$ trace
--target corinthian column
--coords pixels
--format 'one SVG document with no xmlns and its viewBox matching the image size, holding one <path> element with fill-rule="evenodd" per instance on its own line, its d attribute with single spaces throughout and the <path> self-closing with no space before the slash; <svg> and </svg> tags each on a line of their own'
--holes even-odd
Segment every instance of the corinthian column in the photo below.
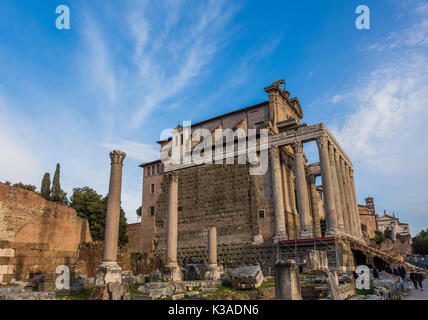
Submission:
<svg viewBox="0 0 428 320">
<path fill-rule="evenodd" d="M 288 171 L 285 162 L 285 158 L 281 163 L 281 168 L 283 185 L 283 190 L 284 198 L 283 196 L 285 211 L 286 231 L 289 239 L 293 239 L 294 237 L 294 230 L 292 213 L 292 209 L 289 188 L 289 184 L 288 180 L 290 179 Z"/>
<path fill-rule="evenodd" d="M 344 226 L 343 213 L 340 196 L 339 186 L 336 167 L 335 154 L 336 151 L 334 145 L 330 143 L 329 146 L 329 158 L 331 170 L 331 175 L 334 188 L 334 196 L 337 215 L 338 230 L 341 232 L 344 232 Z"/>
<path fill-rule="evenodd" d="M 110 152 L 111 166 L 107 210 L 105 230 L 103 256 L 103 261 L 97 269 L 95 283 L 96 286 L 104 286 L 116 282 L 120 284 L 121 282 L 121 269 L 117 263 L 117 254 L 120 210 L 123 160 L 127 157 L 125 153 L 115 149 L 114 151 Z M 116 299 L 120 298 L 120 295 L 112 294 L 112 299 Z"/>
<path fill-rule="evenodd" d="M 169 175 L 169 181 L 168 204 L 168 209 L 167 232 L 167 265 L 172 266 L 177 266 L 177 255 L 178 217 L 178 172 L 171 172 Z"/>
<path fill-rule="evenodd" d="M 352 196 L 354 203 L 355 212 L 356 220 L 356 229 L 357 237 L 358 235 L 361 239 L 363 237 L 361 227 L 360 215 L 359 214 L 358 205 L 354 180 L 354 172 L 352 167 L 349 168 L 350 172 L 350 181 Z"/>
<path fill-rule="evenodd" d="M 350 226 L 347 208 L 345 198 L 344 191 L 344 187 L 340 159 L 340 155 L 336 150 L 335 154 L 335 158 L 337 177 L 338 180 L 339 194 L 341 204 L 342 214 L 344 226 L 344 232 L 349 234 L 350 232 Z"/>
<path fill-rule="evenodd" d="M 181 281 L 181 271 L 178 265 L 177 260 L 178 217 L 178 172 L 170 172 L 168 175 L 169 184 L 168 201 L 167 233 L 167 257 L 166 264 L 162 270 L 163 281 Z"/>
<path fill-rule="evenodd" d="M 307 181 L 305 171 L 305 162 L 303 154 L 303 148 L 302 144 L 299 140 L 298 142 L 293 143 L 293 148 L 295 160 L 295 165 L 296 187 L 297 195 L 298 207 L 300 222 L 300 229 L 299 238 L 309 238 L 313 235 L 312 231 L 310 211 L 308 199 Z"/>
<path fill-rule="evenodd" d="M 340 166 L 343 185 L 343 193 L 346 206 L 346 216 L 348 223 L 348 228 L 349 226 L 348 232 L 352 235 L 354 235 L 354 224 L 352 211 L 352 207 L 350 201 L 350 197 L 348 185 L 349 185 L 349 181 L 346 169 L 346 165 L 345 161 L 342 156 L 340 159 Z"/>
<path fill-rule="evenodd" d="M 333 235 L 338 233 L 337 213 L 335 204 L 334 191 L 334 186 L 332 180 L 332 176 L 329 157 L 328 142 L 328 138 L 324 136 L 317 139 L 321 169 L 322 182 L 324 195 L 324 201 L 327 224 L 327 235 Z"/>
<path fill-rule="evenodd" d="M 322 237 L 321 230 L 319 212 L 318 202 L 319 200 L 318 194 L 316 190 L 316 176 L 314 175 L 310 175 L 309 177 L 310 189 L 312 205 L 312 211 L 313 227 L 313 231 L 314 237 Z"/>
<path fill-rule="evenodd" d="M 344 162 L 344 178 L 345 182 L 346 194 L 345 192 L 347 202 L 349 207 L 349 213 L 351 225 L 352 235 L 357 236 L 357 224 L 354 206 L 354 203 L 350 181 L 349 171 L 349 167 L 348 163 Z"/>
<path fill-rule="evenodd" d="M 271 162 L 271 166 L 272 186 L 274 207 L 275 227 L 275 233 L 273 238 L 274 242 L 283 240 L 287 240 L 287 237 L 285 229 L 284 203 L 283 198 L 283 184 L 281 175 L 280 160 L 280 156 L 279 151 L 277 147 L 270 148 Z"/>
</svg>

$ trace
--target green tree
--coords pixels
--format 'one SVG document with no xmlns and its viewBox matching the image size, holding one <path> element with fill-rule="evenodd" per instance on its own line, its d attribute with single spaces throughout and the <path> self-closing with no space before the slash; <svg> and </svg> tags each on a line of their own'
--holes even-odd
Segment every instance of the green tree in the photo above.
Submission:
<svg viewBox="0 0 428 320">
<path fill-rule="evenodd" d="M 384 237 L 385 239 L 389 239 L 392 240 L 392 231 L 389 229 L 385 229 L 384 232 Z"/>
<path fill-rule="evenodd" d="M 95 241 L 100 240 L 104 240 L 105 229 L 105 225 L 107 210 L 108 196 L 103 197 L 94 190 L 88 187 L 81 188 L 74 188 L 70 206 L 75 209 L 79 217 L 87 219 L 89 224 L 92 239 Z M 119 246 L 124 246 L 128 241 L 127 232 L 127 221 L 122 207 L 120 210 L 119 233 Z"/>
<path fill-rule="evenodd" d="M 37 188 L 36 186 L 28 184 L 24 184 L 22 182 L 16 183 L 11 186 L 15 187 L 31 191 L 35 192 Z"/>
<path fill-rule="evenodd" d="M 423 230 L 417 235 L 412 239 L 412 247 L 415 254 L 427 255 L 428 253 L 428 229 L 424 230 Z"/>
<path fill-rule="evenodd" d="M 375 233 L 375 237 L 371 239 L 373 240 L 379 245 L 385 240 L 384 233 L 381 232 L 376 230 Z"/>
<path fill-rule="evenodd" d="M 141 214 L 142 206 L 140 206 L 136 211 L 137 216 L 140 218 L 141 218 Z"/>
<path fill-rule="evenodd" d="M 10 186 L 11 184 L 11 182 L 7 180 L 4 182 L 5 184 Z"/>
<path fill-rule="evenodd" d="M 50 201 L 56 202 L 61 204 L 68 205 L 69 203 L 66 192 L 65 192 L 61 189 L 60 180 L 60 166 L 59 162 L 56 166 L 56 168 L 52 183 L 52 188 L 50 197 Z"/>
<path fill-rule="evenodd" d="M 49 173 L 45 173 L 42 180 L 41 189 L 41 196 L 47 200 L 50 200 L 50 196 L 51 192 L 50 185 L 51 184 L 50 175 Z"/>
</svg>

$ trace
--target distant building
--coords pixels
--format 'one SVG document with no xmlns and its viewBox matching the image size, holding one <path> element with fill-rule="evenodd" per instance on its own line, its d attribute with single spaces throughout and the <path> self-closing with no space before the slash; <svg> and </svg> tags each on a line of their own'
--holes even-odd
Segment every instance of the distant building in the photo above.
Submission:
<svg viewBox="0 0 428 320">
<path fill-rule="evenodd" d="M 363 233 L 364 237 L 369 239 L 375 237 L 375 231 L 379 229 L 378 228 L 376 217 L 376 214 L 374 206 L 374 199 L 371 197 L 369 197 L 365 199 L 366 205 L 358 205 L 358 208 L 360 217 L 362 233 Z"/>
<path fill-rule="evenodd" d="M 378 230 L 384 233 L 386 229 L 391 231 L 391 237 L 393 241 L 397 241 L 397 236 L 400 236 L 405 237 L 410 236 L 410 232 L 409 227 L 407 223 L 400 223 L 398 218 L 396 218 L 394 213 L 393 212 L 392 216 L 387 214 L 385 209 L 384 211 L 384 215 L 380 217 L 377 218 Z"/>
</svg>

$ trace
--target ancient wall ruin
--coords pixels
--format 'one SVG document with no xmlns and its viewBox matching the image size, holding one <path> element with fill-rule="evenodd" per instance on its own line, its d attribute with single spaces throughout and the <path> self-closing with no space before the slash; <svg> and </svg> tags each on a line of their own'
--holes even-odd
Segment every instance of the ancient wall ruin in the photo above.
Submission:
<svg viewBox="0 0 428 320">
<path fill-rule="evenodd" d="M 207 231 L 210 226 L 217 226 L 218 243 L 251 243 L 253 236 L 260 233 L 260 220 L 258 214 L 257 178 L 249 175 L 249 167 L 245 165 L 205 165 L 179 171 L 179 195 L 178 247 L 182 248 L 198 246 L 207 242 Z M 165 235 L 168 207 L 168 182 L 165 178 L 162 183 L 162 192 L 158 199 L 156 207 L 156 226 L 155 249 L 164 249 L 166 240 Z"/>
<path fill-rule="evenodd" d="M 55 273 L 56 266 L 63 265 L 70 266 L 76 262 L 79 243 L 92 241 L 87 220 L 80 218 L 73 209 L 59 204 L 47 201 L 34 192 L 0 183 L 0 283 L 7 283 L 13 279 L 26 281 L 36 274 L 43 273 Z"/>
</svg>

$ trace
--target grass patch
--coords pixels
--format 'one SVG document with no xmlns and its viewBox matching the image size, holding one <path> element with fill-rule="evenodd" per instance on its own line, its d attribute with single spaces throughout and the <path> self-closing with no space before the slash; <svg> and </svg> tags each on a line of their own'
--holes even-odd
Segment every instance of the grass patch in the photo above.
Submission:
<svg viewBox="0 0 428 320">
<path fill-rule="evenodd" d="M 142 293 L 138 292 L 138 288 L 143 285 L 145 284 L 143 283 L 137 283 L 135 284 L 130 286 L 129 289 L 130 295 L 130 299 L 133 300 L 134 296 L 134 294 L 140 294 Z"/>
<path fill-rule="evenodd" d="M 366 289 L 364 288 L 360 289 L 356 289 L 356 293 L 359 295 L 361 295 L 365 296 L 371 294 L 375 293 L 374 292 L 374 288 L 372 286 L 370 289 Z"/>
<path fill-rule="evenodd" d="M 62 294 L 57 294 L 56 297 L 59 298 L 64 298 L 64 297 L 69 300 L 86 300 L 90 297 L 92 290 L 92 288 L 87 288 L 85 289 L 79 293 L 73 293 L 68 295 Z"/>
</svg>

